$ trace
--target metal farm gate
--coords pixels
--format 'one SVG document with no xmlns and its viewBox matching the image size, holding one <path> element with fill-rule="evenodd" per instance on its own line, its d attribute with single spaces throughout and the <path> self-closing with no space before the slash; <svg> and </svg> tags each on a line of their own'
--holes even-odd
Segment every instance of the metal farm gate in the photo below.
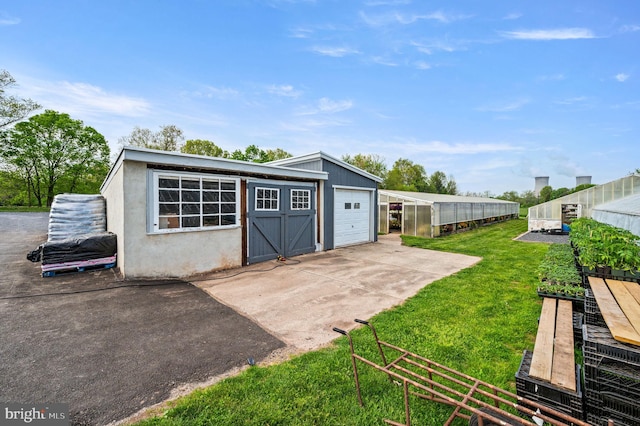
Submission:
<svg viewBox="0 0 640 426">
<path fill-rule="evenodd" d="M 247 183 L 247 203 L 248 207 L 247 218 L 248 234 L 247 263 L 250 264 L 275 259 L 279 256 L 288 257 L 316 251 L 316 189 L 315 184 L 257 181 Z"/>
</svg>

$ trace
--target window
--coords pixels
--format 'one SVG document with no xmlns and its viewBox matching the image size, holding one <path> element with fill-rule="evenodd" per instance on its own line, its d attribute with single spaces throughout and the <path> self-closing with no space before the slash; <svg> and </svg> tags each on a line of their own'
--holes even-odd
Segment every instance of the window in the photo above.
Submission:
<svg viewBox="0 0 640 426">
<path fill-rule="evenodd" d="M 307 190 L 291 189 L 291 210 L 310 210 L 310 196 L 311 190 Z"/>
<path fill-rule="evenodd" d="M 345 202 L 345 204 L 344 208 L 347 209 L 351 209 L 352 204 L 349 202 Z"/>
<path fill-rule="evenodd" d="M 360 204 L 361 203 L 358 202 L 354 203 L 354 209 L 360 209 Z"/>
<path fill-rule="evenodd" d="M 239 213 L 238 179 L 232 178 L 219 178 L 206 175 L 154 172 L 155 191 L 155 200 L 154 231 L 168 232 L 172 230 L 192 230 L 231 227 L 237 225 Z"/>
<path fill-rule="evenodd" d="M 255 194 L 255 209 L 263 211 L 279 211 L 279 189 L 265 188 L 261 188 L 257 187 Z"/>
</svg>

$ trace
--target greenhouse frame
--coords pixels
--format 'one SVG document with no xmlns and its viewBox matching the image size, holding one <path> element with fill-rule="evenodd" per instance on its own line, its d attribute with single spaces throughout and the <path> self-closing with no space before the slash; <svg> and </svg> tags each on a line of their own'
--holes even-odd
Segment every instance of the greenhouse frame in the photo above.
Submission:
<svg viewBox="0 0 640 426">
<path fill-rule="evenodd" d="M 629 197 L 640 194 L 640 175 L 630 175 L 608 183 L 596 186 L 543 203 L 529 208 L 528 213 L 528 229 L 533 232 L 563 229 L 563 225 L 570 225 L 573 219 L 581 217 L 593 218 L 600 221 L 594 217 L 594 212 L 601 206 Z M 634 220 L 638 220 L 637 211 Z M 613 223 L 609 224 L 622 227 Z"/>
<path fill-rule="evenodd" d="M 398 229 L 402 234 L 430 238 L 451 234 L 485 225 L 519 217 L 519 203 L 500 200 L 491 198 L 459 196 L 443 194 L 386 190 L 380 189 L 379 194 L 379 232 L 388 233 Z"/>
</svg>

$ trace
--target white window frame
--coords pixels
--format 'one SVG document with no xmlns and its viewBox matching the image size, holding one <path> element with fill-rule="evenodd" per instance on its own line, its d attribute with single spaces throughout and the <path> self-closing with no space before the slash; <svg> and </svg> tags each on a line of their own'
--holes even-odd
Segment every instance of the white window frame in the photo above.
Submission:
<svg viewBox="0 0 640 426">
<path fill-rule="evenodd" d="M 280 201 L 281 197 L 279 188 L 265 187 L 255 187 L 254 195 L 255 209 L 257 211 L 280 211 Z M 271 206 L 270 208 L 258 207 L 258 201 L 270 201 Z M 268 198 L 264 196 L 260 199 L 258 197 L 258 191 L 269 191 L 270 197 Z M 275 199 L 271 197 L 275 193 L 276 197 Z M 275 200 L 275 207 L 272 205 Z"/>
<path fill-rule="evenodd" d="M 296 188 L 294 189 L 290 189 L 290 210 L 310 210 L 312 205 L 311 194 L 311 190 L 305 189 L 300 189 Z M 295 207 L 293 202 L 304 205 L 301 207 Z M 295 202 L 294 200 L 294 192 L 300 193 L 295 196 L 298 197 Z M 302 202 L 299 197 L 302 195 L 304 200 Z"/>
<path fill-rule="evenodd" d="M 240 178 L 200 173 L 178 172 L 158 170 L 152 171 L 152 193 L 150 197 L 153 212 L 151 233 L 168 233 L 202 231 L 210 231 L 224 229 L 236 228 L 241 226 L 240 219 L 241 215 Z M 195 180 L 200 180 L 199 189 L 195 190 L 200 192 L 199 202 L 190 202 L 182 201 L 182 195 L 183 189 L 181 185 L 178 189 L 180 196 L 180 200 L 175 203 L 181 207 L 184 204 L 200 204 L 199 213 L 191 215 L 183 215 L 180 207 L 176 216 L 179 226 L 174 228 L 161 228 L 161 220 L 165 220 L 170 215 L 160 215 L 160 178 L 177 179 L 182 183 L 182 179 Z M 202 181 L 207 181 L 218 182 L 218 200 L 208 202 L 202 198 L 203 192 L 211 191 L 212 192 L 217 190 L 211 190 L 203 189 Z M 221 224 L 223 216 L 234 216 L 234 224 L 216 225 L 204 225 L 204 217 L 212 217 L 217 215 Z M 182 217 L 199 217 L 200 226 L 192 227 L 182 227 Z M 217 204 L 219 208 L 217 213 L 207 213 L 203 212 L 203 206 L 208 204 L 212 205 Z M 232 213 L 221 212 L 221 208 L 223 204 L 233 204 L 235 205 L 235 211 Z M 235 201 L 224 203 L 221 197 L 221 193 L 233 193 Z M 222 190 L 222 184 L 231 182 L 234 186 L 234 190 Z"/>
</svg>

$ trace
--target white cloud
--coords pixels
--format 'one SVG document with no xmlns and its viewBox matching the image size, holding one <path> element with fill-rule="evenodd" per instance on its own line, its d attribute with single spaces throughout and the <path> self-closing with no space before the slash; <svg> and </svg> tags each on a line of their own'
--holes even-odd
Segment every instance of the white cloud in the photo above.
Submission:
<svg viewBox="0 0 640 426">
<path fill-rule="evenodd" d="M 556 74 L 548 75 L 544 75 L 537 78 L 540 81 L 560 81 L 565 79 L 565 78 L 564 74 L 560 73 Z"/>
<path fill-rule="evenodd" d="M 361 19 L 368 25 L 374 27 L 379 27 L 398 24 L 403 25 L 408 25 L 413 24 L 419 21 L 427 20 L 436 21 L 447 24 L 456 21 L 470 18 L 472 15 L 460 15 L 448 14 L 442 11 L 437 11 L 426 14 L 406 14 L 395 11 L 386 13 L 373 16 L 362 12 L 359 13 Z"/>
<path fill-rule="evenodd" d="M 584 104 L 588 99 L 590 99 L 585 96 L 580 96 L 576 97 L 566 98 L 560 100 L 554 101 L 555 104 L 566 105 Z"/>
<path fill-rule="evenodd" d="M 353 106 L 353 102 L 350 100 L 341 100 L 335 101 L 325 97 L 323 97 L 313 106 L 305 107 L 298 111 L 296 115 L 305 115 L 328 114 L 333 114 L 351 109 Z"/>
<path fill-rule="evenodd" d="M 62 112 L 73 114 L 92 115 L 111 114 L 119 116 L 138 117 L 147 114 L 151 106 L 145 99 L 106 92 L 105 90 L 97 86 L 85 83 L 74 83 L 65 81 L 55 82 L 34 81 L 23 86 L 29 89 L 29 96 L 37 100 L 46 108 L 58 109 Z"/>
<path fill-rule="evenodd" d="M 503 103 L 488 104 L 477 108 L 478 111 L 489 112 L 509 112 L 518 110 L 530 102 L 528 99 L 523 98 Z"/>
<path fill-rule="evenodd" d="M 615 78 L 618 82 L 625 82 L 630 76 L 629 74 L 621 73 L 620 73 L 616 75 Z"/>
<path fill-rule="evenodd" d="M 620 28 L 621 33 L 622 32 L 633 32 L 640 31 L 640 25 L 625 25 Z"/>
<path fill-rule="evenodd" d="M 432 67 L 431 65 L 423 61 L 418 61 L 414 63 L 414 64 L 417 69 L 424 70 L 431 69 Z"/>
<path fill-rule="evenodd" d="M 583 39 L 587 39 L 596 38 L 596 37 L 591 30 L 584 28 L 563 28 L 559 29 L 537 30 L 506 31 L 501 33 L 503 37 L 511 39 L 532 40 L 560 40 Z"/>
<path fill-rule="evenodd" d="M 270 85 L 267 89 L 268 92 L 275 95 L 285 97 L 296 98 L 300 96 L 303 92 L 299 90 L 295 90 L 292 85 Z"/>
<path fill-rule="evenodd" d="M 211 98 L 226 100 L 237 97 L 240 93 L 236 90 L 228 87 L 223 87 L 205 86 L 203 91 L 194 92 L 197 97 Z"/>
<path fill-rule="evenodd" d="M 453 155 L 464 155 L 499 152 L 510 151 L 518 151 L 520 148 L 507 144 L 501 143 L 448 143 L 440 141 L 433 141 L 422 143 L 414 142 L 402 143 L 403 149 L 418 153 L 431 153 Z"/>
<path fill-rule="evenodd" d="M 465 50 L 466 48 L 460 46 L 459 43 L 454 43 L 447 40 L 437 40 L 426 43 L 422 42 L 411 41 L 410 45 L 416 48 L 419 52 L 430 55 L 434 53 L 434 51 L 442 51 L 450 53 L 456 51 Z"/>
<path fill-rule="evenodd" d="M 4 26 L 15 25 L 19 24 L 22 20 L 20 18 L 14 17 L 2 12 L 0 12 L 0 26 Z"/>
<path fill-rule="evenodd" d="M 299 28 L 294 28 L 290 30 L 290 36 L 294 38 L 298 38 L 303 39 L 309 38 L 314 34 L 314 30 L 308 28 L 304 28 L 298 27 Z"/>
<path fill-rule="evenodd" d="M 395 62 L 390 60 L 383 57 L 377 56 L 375 56 L 371 58 L 373 62 L 382 65 L 394 67 L 398 66 L 399 65 Z"/>
<path fill-rule="evenodd" d="M 514 20 L 518 19 L 523 16 L 523 15 L 524 14 L 515 12 L 516 13 L 511 13 L 502 18 L 504 20 Z"/>
<path fill-rule="evenodd" d="M 360 52 L 356 49 L 345 46 L 341 47 L 319 46 L 315 46 L 311 48 L 313 52 L 324 56 L 337 57 L 342 57 L 351 55 L 360 54 Z"/>
</svg>

